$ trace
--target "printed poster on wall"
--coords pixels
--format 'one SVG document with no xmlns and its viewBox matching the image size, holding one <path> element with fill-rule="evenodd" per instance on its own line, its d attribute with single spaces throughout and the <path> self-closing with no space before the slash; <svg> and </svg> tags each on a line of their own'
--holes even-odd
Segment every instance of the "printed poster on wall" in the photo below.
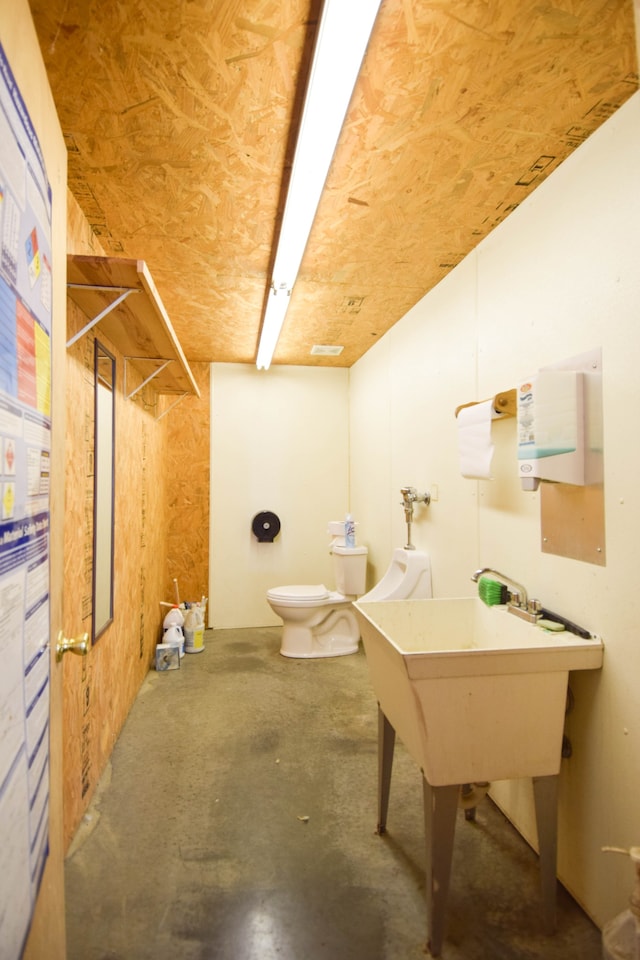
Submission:
<svg viewBox="0 0 640 960">
<path fill-rule="evenodd" d="M 3 49 L 0 45 L 0 939 L 2 960 L 19 960 L 29 927 L 48 850 L 49 766 L 49 492 L 51 437 L 51 345 L 52 280 L 51 261 L 51 192 L 40 146 Z"/>
</svg>

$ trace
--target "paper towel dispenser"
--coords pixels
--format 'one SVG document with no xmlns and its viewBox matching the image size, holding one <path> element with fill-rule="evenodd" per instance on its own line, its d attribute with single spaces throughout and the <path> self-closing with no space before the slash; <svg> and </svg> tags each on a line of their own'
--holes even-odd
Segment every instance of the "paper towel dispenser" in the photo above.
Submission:
<svg viewBox="0 0 640 960">
<path fill-rule="evenodd" d="M 524 490 L 536 490 L 541 480 L 582 486 L 602 481 L 602 458 L 601 415 L 596 415 L 601 405 L 601 368 L 597 363 L 586 364 L 583 356 L 554 366 L 541 369 L 535 376 L 521 383 L 517 389 L 517 435 L 518 471 Z"/>
<path fill-rule="evenodd" d="M 583 374 L 578 371 L 553 370 L 540 372 L 534 377 L 518 386 L 517 394 L 518 470 L 524 489 L 536 490 L 540 479 L 581 485 L 585 482 Z"/>
</svg>

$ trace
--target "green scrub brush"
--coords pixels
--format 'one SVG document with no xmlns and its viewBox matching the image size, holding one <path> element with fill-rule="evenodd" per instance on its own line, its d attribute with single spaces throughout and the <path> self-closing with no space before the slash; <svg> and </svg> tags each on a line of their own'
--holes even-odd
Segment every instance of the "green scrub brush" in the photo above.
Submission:
<svg viewBox="0 0 640 960">
<path fill-rule="evenodd" d="M 510 599 L 511 596 L 507 586 L 495 580 L 485 577 L 481 577 L 478 582 L 478 593 L 480 598 L 485 604 L 489 606 L 506 604 Z"/>
</svg>

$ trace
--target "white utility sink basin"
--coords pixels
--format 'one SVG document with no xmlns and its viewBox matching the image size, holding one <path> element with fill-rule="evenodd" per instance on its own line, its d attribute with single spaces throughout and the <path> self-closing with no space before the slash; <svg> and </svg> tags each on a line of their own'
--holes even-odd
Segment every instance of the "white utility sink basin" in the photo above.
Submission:
<svg viewBox="0 0 640 960">
<path fill-rule="evenodd" d="M 354 602 L 362 634 L 372 685 L 381 709 L 432 786 L 554 775 L 559 772 L 569 671 L 600 668 L 603 658 L 603 642 L 598 638 L 582 639 L 569 632 L 549 633 L 509 612 L 503 607 L 487 607 L 479 598 Z"/>
</svg>

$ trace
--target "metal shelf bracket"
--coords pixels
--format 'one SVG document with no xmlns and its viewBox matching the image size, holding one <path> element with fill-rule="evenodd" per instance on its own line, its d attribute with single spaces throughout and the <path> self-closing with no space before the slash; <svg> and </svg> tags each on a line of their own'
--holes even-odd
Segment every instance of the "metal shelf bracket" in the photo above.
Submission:
<svg viewBox="0 0 640 960">
<path fill-rule="evenodd" d="M 178 396 L 176 398 L 164 411 L 155 417 L 156 422 L 158 422 L 179 404 L 188 394 L 186 391 Z"/>
<path fill-rule="evenodd" d="M 126 399 L 130 399 L 141 390 L 172 362 L 172 360 L 159 357 L 134 357 L 124 356 L 124 391 Z M 127 365 L 128 361 L 142 361 L 157 362 L 161 364 L 145 379 L 136 387 L 129 392 L 127 389 Z"/>
<path fill-rule="evenodd" d="M 99 290 L 112 292 L 120 290 L 120 294 L 114 301 L 107 305 L 104 309 L 79 331 L 66 342 L 67 349 L 81 338 L 107 315 L 115 309 L 132 293 L 137 293 L 142 292 L 137 288 L 112 287 L 108 286 L 72 283 L 67 283 L 68 288 L 81 289 Z"/>
</svg>

